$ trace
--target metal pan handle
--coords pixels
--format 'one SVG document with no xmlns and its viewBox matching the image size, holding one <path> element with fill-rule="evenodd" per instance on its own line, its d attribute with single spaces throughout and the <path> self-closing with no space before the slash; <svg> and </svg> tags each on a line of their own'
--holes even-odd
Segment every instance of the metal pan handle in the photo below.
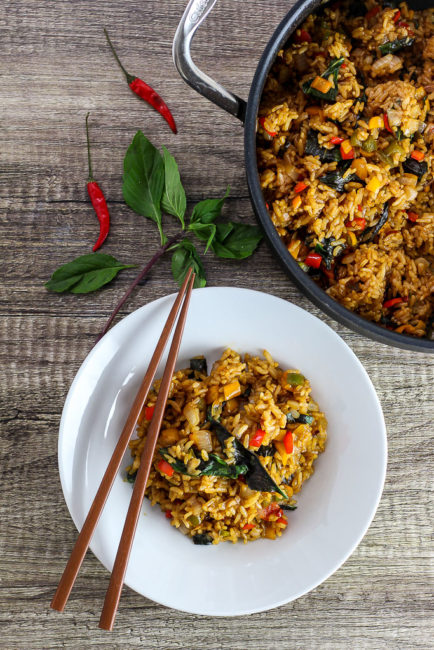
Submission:
<svg viewBox="0 0 434 650">
<path fill-rule="evenodd" d="M 246 107 L 246 102 L 227 90 L 222 86 L 200 70 L 194 63 L 191 57 L 191 43 L 196 30 L 212 9 L 217 0 L 190 0 L 180 22 L 174 37 L 173 46 L 173 56 L 174 62 L 181 76 L 191 87 L 211 101 L 244 122 Z"/>
</svg>

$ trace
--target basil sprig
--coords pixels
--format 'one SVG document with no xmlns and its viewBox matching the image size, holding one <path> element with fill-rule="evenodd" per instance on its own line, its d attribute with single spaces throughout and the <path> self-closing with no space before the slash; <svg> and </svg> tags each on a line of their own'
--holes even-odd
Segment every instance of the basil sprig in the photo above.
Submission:
<svg viewBox="0 0 434 650">
<path fill-rule="evenodd" d="M 196 274 L 195 287 L 202 287 L 206 285 L 205 271 L 198 251 L 191 237 L 205 244 L 204 253 L 211 249 L 217 257 L 229 259 L 244 259 L 252 254 L 262 238 L 261 230 L 256 226 L 229 221 L 220 221 L 223 205 L 229 193 L 229 187 L 222 198 L 206 199 L 197 203 L 193 208 L 187 224 L 186 219 L 187 200 L 176 160 L 166 148 L 162 147 L 162 154 L 139 129 L 125 154 L 122 191 L 126 204 L 137 213 L 153 221 L 159 230 L 161 241 L 160 249 L 134 282 L 134 286 L 143 279 L 151 267 L 167 250 L 172 253 L 171 269 L 174 279 L 181 285 L 189 268 L 192 267 Z M 133 265 L 123 265 L 110 255 L 96 253 L 82 256 L 59 268 L 45 285 L 48 290 L 57 292 L 88 293 L 96 290 L 108 283 L 122 270 Z M 182 230 L 169 241 L 163 229 L 163 214 L 175 216 Z"/>
</svg>

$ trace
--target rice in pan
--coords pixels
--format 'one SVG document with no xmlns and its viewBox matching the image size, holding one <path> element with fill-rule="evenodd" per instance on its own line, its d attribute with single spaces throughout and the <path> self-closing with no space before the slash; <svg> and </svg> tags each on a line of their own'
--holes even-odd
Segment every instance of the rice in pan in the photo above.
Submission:
<svg viewBox="0 0 434 650">
<path fill-rule="evenodd" d="M 295 496 L 314 471 L 313 462 L 325 448 L 327 422 L 317 403 L 312 399 L 309 381 L 296 369 L 282 370 L 266 351 L 263 359 L 246 354 L 244 358 L 228 348 L 207 375 L 206 360 L 202 356 L 191 359 L 190 368 L 177 371 L 174 375 L 146 491 L 152 505 L 158 504 L 171 525 L 192 538 L 195 544 L 216 544 L 222 541 L 251 541 L 264 537 L 275 540 L 287 528 L 291 513 L 296 507 Z M 149 395 L 138 426 L 138 437 L 130 443 L 133 462 L 128 469 L 128 479 L 134 481 L 160 384 L 157 380 Z"/>
<path fill-rule="evenodd" d="M 416 13 L 403 3 L 386 2 L 379 4 L 368 2 L 335 2 L 308 18 L 279 53 L 265 86 L 258 119 L 258 163 L 262 188 L 272 221 L 294 259 L 337 301 L 366 318 L 395 331 L 419 337 L 431 336 L 434 284 L 434 216 L 433 193 L 434 159 L 434 8 Z"/>
</svg>

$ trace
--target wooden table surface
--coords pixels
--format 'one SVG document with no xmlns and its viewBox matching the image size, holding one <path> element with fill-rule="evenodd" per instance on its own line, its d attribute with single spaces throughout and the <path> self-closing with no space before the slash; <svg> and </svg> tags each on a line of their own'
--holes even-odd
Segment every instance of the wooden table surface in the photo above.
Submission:
<svg viewBox="0 0 434 650">
<path fill-rule="evenodd" d="M 111 235 L 103 250 L 131 263 L 143 264 L 159 246 L 155 225 L 133 213 L 121 200 L 122 156 L 138 127 L 158 145 L 166 144 L 177 158 L 190 201 L 221 196 L 228 184 L 232 187 L 224 215 L 254 223 L 243 167 L 243 131 L 240 123 L 206 101 L 183 83 L 171 61 L 171 41 L 185 3 L 180 0 L 116 1 L 4 0 L 0 13 L 1 55 L 0 102 L 2 107 L 0 161 L 1 253 L 4 273 L 1 288 L 1 470 L 0 513 L 1 528 L 0 591 L 0 648 L 198 648 L 301 648 L 433 648 L 432 475 L 433 357 L 402 351 L 373 342 L 346 329 L 319 312 L 289 281 L 265 244 L 246 262 L 219 261 L 207 254 L 205 264 L 209 286 L 231 285 L 260 289 L 289 300 L 320 317 L 342 336 L 364 364 L 379 394 L 388 429 L 389 465 L 383 497 L 368 533 L 346 564 L 316 590 L 292 603 L 269 612 L 243 617 L 216 619 L 185 614 L 158 605 L 125 588 L 113 634 L 105 633 L 96 627 L 109 575 L 91 553 L 87 557 L 65 613 L 52 612 L 48 606 L 77 534 L 62 497 L 57 464 L 57 440 L 61 409 L 74 375 L 91 348 L 99 329 L 135 271 L 126 271 L 105 290 L 85 296 L 47 294 L 43 284 L 57 266 L 89 251 L 96 237 L 97 223 L 86 194 L 87 166 L 83 117 L 91 110 L 94 171 L 108 197 L 112 218 Z M 197 37 L 194 48 L 196 60 L 208 73 L 245 98 L 261 51 L 291 2 L 280 0 L 220 0 Z M 158 114 L 132 96 L 103 38 L 103 25 L 110 31 L 127 68 L 160 89 L 175 113 L 180 133 L 174 137 Z M 147 283 L 136 291 L 121 315 L 175 290 L 167 259 L 156 266 Z"/>
</svg>

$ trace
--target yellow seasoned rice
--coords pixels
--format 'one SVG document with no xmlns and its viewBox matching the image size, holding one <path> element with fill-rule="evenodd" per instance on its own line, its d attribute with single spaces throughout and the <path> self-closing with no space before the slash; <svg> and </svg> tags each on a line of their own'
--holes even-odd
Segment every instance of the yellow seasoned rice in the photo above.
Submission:
<svg viewBox="0 0 434 650">
<path fill-rule="evenodd" d="M 368 0 L 364 2 L 337 2 L 309 17 L 280 52 L 267 80 L 259 110 L 258 127 L 258 164 L 262 188 L 272 221 L 292 256 L 333 298 L 362 316 L 392 330 L 418 337 L 432 336 L 434 270 L 434 8 L 418 12 L 411 10 L 404 1 L 395 8 Z M 338 138 L 349 141 L 353 157 L 342 160 Z M 336 59 L 337 78 L 324 73 Z M 312 95 L 312 80 L 321 92 Z M 328 87 L 332 87 L 332 94 L 323 99 Z"/>
<path fill-rule="evenodd" d="M 313 462 L 325 448 L 327 422 L 317 403 L 312 399 L 309 381 L 296 369 L 282 370 L 265 350 L 263 359 L 245 354 L 244 359 L 234 351 L 227 348 L 208 374 L 205 369 L 185 369 L 177 371 L 174 375 L 145 495 L 153 505 L 159 504 L 171 524 L 198 544 L 218 543 L 222 541 L 251 541 L 264 537 L 275 540 L 286 529 L 296 502 L 294 497 L 314 471 Z M 254 454 L 262 466 L 259 471 L 272 478 L 276 486 L 275 491 L 259 491 L 260 485 L 249 486 L 252 480 L 246 466 L 237 478 L 203 474 L 204 468 L 212 461 L 225 466 L 225 471 L 233 472 L 245 462 L 239 458 L 239 444 Z M 138 469 L 154 404 L 157 398 L 160 381 L 156 381 L 149 395 L 138 425 L 138 437 L 130 442 L 133 460 L 126 477 L 132 481 Z M 227 436 L 221 445 L 209 417 L 226 428 Z M 285 436 L 293 441 L 292 452 L 284 442 Z M 259 447 L 254 438 L 259 429 L 262 439 Z M 277 488 L 284 492 L 287 498 L 277 492 Z"/>
</svg>

